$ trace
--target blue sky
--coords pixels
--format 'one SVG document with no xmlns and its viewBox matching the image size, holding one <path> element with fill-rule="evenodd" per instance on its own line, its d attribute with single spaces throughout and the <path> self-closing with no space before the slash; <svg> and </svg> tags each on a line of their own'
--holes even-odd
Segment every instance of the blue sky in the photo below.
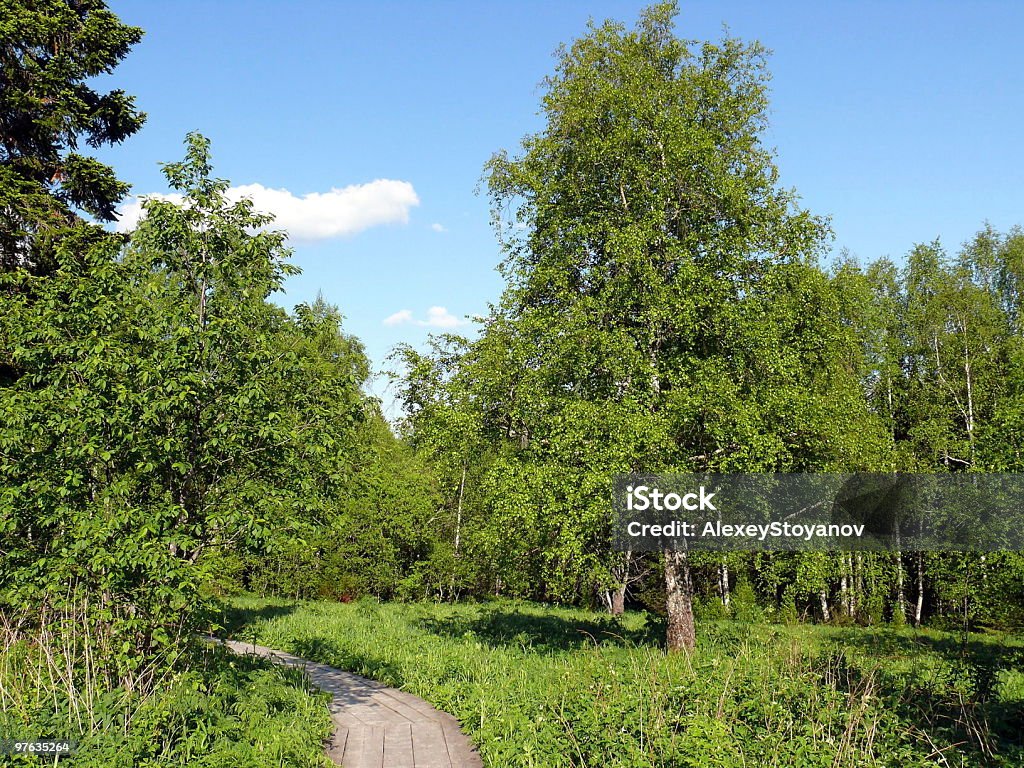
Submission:
<svg viewBox="0 0 1024 768">
<path fill-rule="evenodd" d="M 485 161 L 498 149 L 515 150 L 522 135 L 541 128 L 539 81 L 553 69 L 556 46 L 584 34 L 587 19 L 617 18 L 631 26 L 646 3 L 604 2 L 209 2 L 153 3 L 122 0 L 109 3 L 122 20 L 145 28 L 145 38 L 103 84 L 133 93 L 149 120 L 126 144 L 99 153 L 138 194 L 167 192 L 157 162 L 181 159 L 185 132 L 197 129 L 212 139 L 215 173 L 277 205 L 293 236 L 294 262 L 303 269 L 278 300 L 286 306 L 313 299 L 319 290 L 344 313 L 346 329 L 360 337 L 378 368 L 394 343 L 422 344 L 428 332 L 467 316 L 485 313 L 503 287 L 495 268 L 501 257 L 489 223 L 487 199 L 474 193 Z M 773 50 L 771 127 L 765 141 L 777 149 L 782 185 L 797 188 L 805 206 L 832 219 L 835 252 L 845 247 L 865 261 L 886 254 L 898 259 L 916 243 L 938 237 L 953 250 L 988 220 L 1000 230 L 1024 222 L 1024 72 L 1018 51 L 1024 3 L 1016 2 L 681 2 L 677 33 L 691 39 L 719 38 L 724 23 L 734 36 L 759 40 Z M 390 402 L 382 380 L 373 389 Z"/>
</svg>

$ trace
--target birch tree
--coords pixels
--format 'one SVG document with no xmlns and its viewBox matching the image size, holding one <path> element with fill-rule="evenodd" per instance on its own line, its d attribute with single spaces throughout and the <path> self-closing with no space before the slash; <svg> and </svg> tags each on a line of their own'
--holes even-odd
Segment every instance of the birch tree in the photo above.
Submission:
<svg viewBox="0 0 1024 768">
<path fill-rule="evenodd" d="M 623 459 L 608 463 L 619 471 L 782 471 L 843 466 L 873 444 L 870 430 L 854 439 L 849 425 L 866 413 L 855 375 L 839 349 L 856 349 L 840 326 L 834 290 L 813 262 L 827 231 L 826 223 L 798 206 L 795 193 L 780 186 L 772 151 L 761 142 L 768 111 L 766 52 L 759 44 L 730 39 L 703 43 L 679 39 L 674 32 L 675 4 L 666 2 L 646 10 L 633 31 L 608 21 L 559 51 L 556 72 L 544 81 L 543 130 L 524 138 L 519 156 L 496 153 L 485 170 L 494 219 L 506 257 L 502 267 L 509 284 L 484 333 L 501 333 L 518 352 L 514 367 L 518 385 L 503 406 L 525 441 L 551 440 L 550 427 L 567 412 L 615 425 Z M 692 604 L 693 582 L 687 552 L 668 550 L 662 556 L 668 604 L 668 648 L 692 648 L 695 638 Z"/>
</svg>

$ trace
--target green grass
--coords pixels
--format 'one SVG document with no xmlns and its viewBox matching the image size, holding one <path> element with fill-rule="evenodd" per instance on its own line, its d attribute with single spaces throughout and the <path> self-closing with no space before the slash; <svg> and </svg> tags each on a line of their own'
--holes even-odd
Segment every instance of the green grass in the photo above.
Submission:
<svg viewBox="0 0 1024 768">
<path fill-rule="evenodd" d="M 660 766 L 954 766 L 975 765 L 1018 766 L 1024 764 L 1024 640 L 1006 636 L 971 636 L 965 645 L 958 636 L 929 631 L 707 622 L 701 624 L 698 650 L 691 655 L 667 655 L 660 649 L 661 620 L 640 613 L 618 620 L 596 613 L 509 602 L 463 605 L 291 602 L 238 597 L 225 621 L 231 634 L 362 674 L 415 693 L 455 715 L 478 746 L 487 766 L 600 766 L 604 768 Z"/>
<path fill-rule="evenodd" d="M 71 739 L 79 742 L 78 752 L 59 764 L 87 768 L 198 766 L 205 768 L 269 768 L 273 766 L 319 767 L 327 765 L 321 744 L 330 732 L 330 720 L 322 693 L 311 691 L 298 670 L 277 668 L 265 661 L 234 656 L 222 648 L 205 648 L 191 658 L 186 670 L 164 672 L 152 692 L 144 696 L 88 683 L 82 664 L 72 668 L 72 678 L 61 677 L 60 669 L 28 642 L 17 641 L 0 648 L 0 739 Z M 8 757 L 11 765 L 41 765 L 37 757 Z"/>
</svg>

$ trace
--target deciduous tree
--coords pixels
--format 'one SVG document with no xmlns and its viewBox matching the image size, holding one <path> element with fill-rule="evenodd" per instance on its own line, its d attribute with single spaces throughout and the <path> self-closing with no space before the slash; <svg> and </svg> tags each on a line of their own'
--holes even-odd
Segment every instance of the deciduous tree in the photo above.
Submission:
<svg viewBox="0 0 1024 768">
<path fill-rule="evenodd" d="M 596 453 L 616 444 L 597 472 L 686 470 L 783 471 L 863 465 L 878 443 L 866 408 L 850 358 L 857 344 L 841 323 L 835 290 L 813 263 L 827 230 L 824 221 L 799 208 L 794 193 L 781 187 L 771 151 L 760 141 L 767 122 L 767 72 L 763 47 L 729 38 L 713 44 L 684 41 L 674 35 L 675 5 L 667 2 L 644 11 L 634 31 L 608 21 L 561 51 L 556 73 L 545 81 L 543 130 L 524 139 L 520 156 L 495 155 L 486 168 L 494 218 L 507 256 L 502 268 L 509 284 L 484 333 L 508 339 L 510 397 L 500 406 L 526 447 L 539 444 L 545 466 L 580 467 Z M 668 646 L 673 649 L 693 646 L 692 581 L 686 552 L 667 551 L 663 554 L 669 613 Z M 589 432 L 615 436 L 599 446 L 556 442 L 562 418 L 586 418 Z M 583 525 L 594 535 L 592 516 L 570 505 L 559 518 L 563 533 Z M 607 503 L 607 488 L 590 504 Z"/>
</svg>

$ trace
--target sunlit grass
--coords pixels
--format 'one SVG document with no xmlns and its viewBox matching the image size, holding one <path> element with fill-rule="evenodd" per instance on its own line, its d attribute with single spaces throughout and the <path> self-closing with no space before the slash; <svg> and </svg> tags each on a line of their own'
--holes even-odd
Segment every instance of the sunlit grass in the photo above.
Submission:
<svg viewBox="0 0 1024 768">
<path fill-rule="evenodd" d="M 1020 765 L 1024 755 L 1020 743 L 1022 642 L 1019 638 L 971 636 L 965 647 L 956 635 L 906 629 L 769 625 L 722 621 L 702 624 L 696 653 L 667 656 L 660 647 L 661 620 L 634 612 L 617 621 L 599 613 L 508 602 L 465 605 L 287 602 L 238 598 L 226 623 L 236 637 L 251 639 L 372 677 L 421 696 L 458 717 L 490 766 L 755 766 Z"/>
<path fill-rule="evenodd" d="M 19 636 L 11 632 L 0 634 L 0 739 L 30 740 L 57 739 L 78 742 L 77 753 L 60 763 L 88 768 L 154 768 L 166 766 L 197 766 L 211 768 L 269 768 L 273 766 L 317 767 L 326 765 L 322 744 L 331 727 L 324 695 L 311 690 L 299 670 L 279 668 L 263 660 L 237 657 L 218 647 L 200 648 L 173 666 L 166 666 L 150 690 L 130 692 L 101 684 L 90 668 L 90 657 L 62 658 L 63 650 L 43 647 L 36 636 Z M 0 757 L 0 764 L 39 766 L 41 761 L 36 756 Z"/>
</svg>

